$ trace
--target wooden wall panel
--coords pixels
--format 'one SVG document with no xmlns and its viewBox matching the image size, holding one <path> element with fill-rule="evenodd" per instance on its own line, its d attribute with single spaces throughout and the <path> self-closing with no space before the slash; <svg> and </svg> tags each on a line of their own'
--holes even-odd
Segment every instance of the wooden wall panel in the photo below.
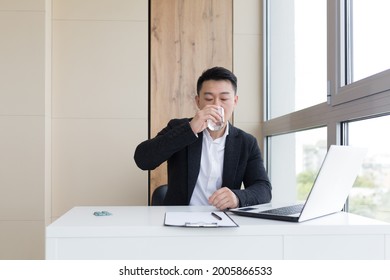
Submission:
<svg viewBox="0 0 390 280">
<path fill-rule="evenodd" d="M 150 33 L 151 54 L 150 61 L 150 136 L 153 137 L 164 127 L 171 118 L 193 117 L 197 109 L 194 101 L 196 93 L 196 81 L 200 74 L 206 69 L 213 66 L 222 66 L 232 70 L 233 59 L 232 55 L 233 51 L 233 0 L 151 0 Z M 166 163 L 150 173 L 150 194 L 158 186 L 167 182 Z"/>
</svg>

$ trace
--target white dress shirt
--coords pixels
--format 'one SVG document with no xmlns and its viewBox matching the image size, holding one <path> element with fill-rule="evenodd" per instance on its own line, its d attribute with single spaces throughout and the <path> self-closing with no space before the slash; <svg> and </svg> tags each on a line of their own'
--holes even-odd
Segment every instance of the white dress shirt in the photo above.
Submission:
<svg viewBox="0 0 390 280">
<path fill-rule="evenodd" d="M 190 201 L 190 205 L 209 205 L 208 200 L 211 195 L 218 189 L 222 187 L 222 178 L 224 158 L 224 154 L 226 138 L 229 132 L 229 125 L 227 124 L 225 132 L 223 136 L 214 140 L 212 138 L 206 128 L 203 132 L 202 151 L 200 169 L 197 181 Z"/>
</svg>

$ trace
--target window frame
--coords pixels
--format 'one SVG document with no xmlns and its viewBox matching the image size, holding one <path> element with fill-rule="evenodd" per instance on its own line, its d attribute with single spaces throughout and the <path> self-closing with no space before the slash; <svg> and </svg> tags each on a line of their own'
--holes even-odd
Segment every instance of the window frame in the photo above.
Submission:
<svg viewBox="0 0 390 280">
<path fill-rule="evenodd" d="M 350 63 L 351 59 L 349 50 L 351 49 L 350 40 L 344 28 L 349 28 L 350 16 L 348 12 L 351 0 L 327 0 L 327 59 L 328 101 L 275 118 L 269 118 L 269 83 L 270 79 L 269 74 L 270 65 L 268 52 L 270 47 L 268 40 L 270 30 L 268 17 L 269 11 L 269 0 L 263 0 L 263 63 L 263 88 L 264 120 L 261 125 L 261 130 L 264 148 L 263 150 L 264 158 L 267 168 L 271 166 L 270 162 L 272 158 L 268 144 L 268 139 L 273 136 L 326 126 L 327 130 L 327 145 L 347 145 L 347 131 L 344 123 L 349 121 L 390 114 L 390 69 L 358 81 L 349 84 L 351 78 L 347 76 L 351 68 Z"/>
<path fill-rule="evenodd" d="M 388 91 L 390 90 L 390 69 L 381 72 L 357 81 L 353 82 L 351 77 L 352 69 L 352 57 L 351 33 L 351 14 L 352 0 L 333 0 L 327 1 L 327 5 L 328 51 L 328 96 L 330 96 L 330 105 L 334 106 L 372 95 Z"/>
</svg>

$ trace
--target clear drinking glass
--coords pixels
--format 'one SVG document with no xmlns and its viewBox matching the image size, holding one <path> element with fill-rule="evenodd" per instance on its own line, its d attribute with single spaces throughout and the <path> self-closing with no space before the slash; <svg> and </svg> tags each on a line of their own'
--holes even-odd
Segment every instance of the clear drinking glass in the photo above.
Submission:
<svg viewBox="0 0 390 280">
<path fill-rule="evenodd" d="M 221 116 L 220 121 L 216 122 L 216 123 L 209 119 L 207 122 L 208 126 L 208 128 L 212 131 L 217 131 L 221 129 L 223 127 L 224 123 L 224 111 L 223 107 L 218 107 L 218 114 Z"/>
</svg>

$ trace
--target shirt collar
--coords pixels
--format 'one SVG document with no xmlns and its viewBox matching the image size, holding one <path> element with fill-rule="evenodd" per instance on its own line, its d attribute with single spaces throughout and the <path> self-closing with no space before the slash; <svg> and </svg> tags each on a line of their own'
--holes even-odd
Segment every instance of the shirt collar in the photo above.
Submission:
<svg viewBox="0 0 390 280">
<path fill-rule="evenodd" d="M 227 136 L 228 134 L 229 136 L 229 128 L 230 124 L 228 123 L 227 122 L 226 128 L 224 133 L 221 137 L 214 140 L 212 138 L 207 128 L 206 130 L 205 128 L 204 133 L 206 135 L 204 135 L 207 139 L 208 141 L 215 142 L 221 142 L 225 140 Z"/>
</svg>

